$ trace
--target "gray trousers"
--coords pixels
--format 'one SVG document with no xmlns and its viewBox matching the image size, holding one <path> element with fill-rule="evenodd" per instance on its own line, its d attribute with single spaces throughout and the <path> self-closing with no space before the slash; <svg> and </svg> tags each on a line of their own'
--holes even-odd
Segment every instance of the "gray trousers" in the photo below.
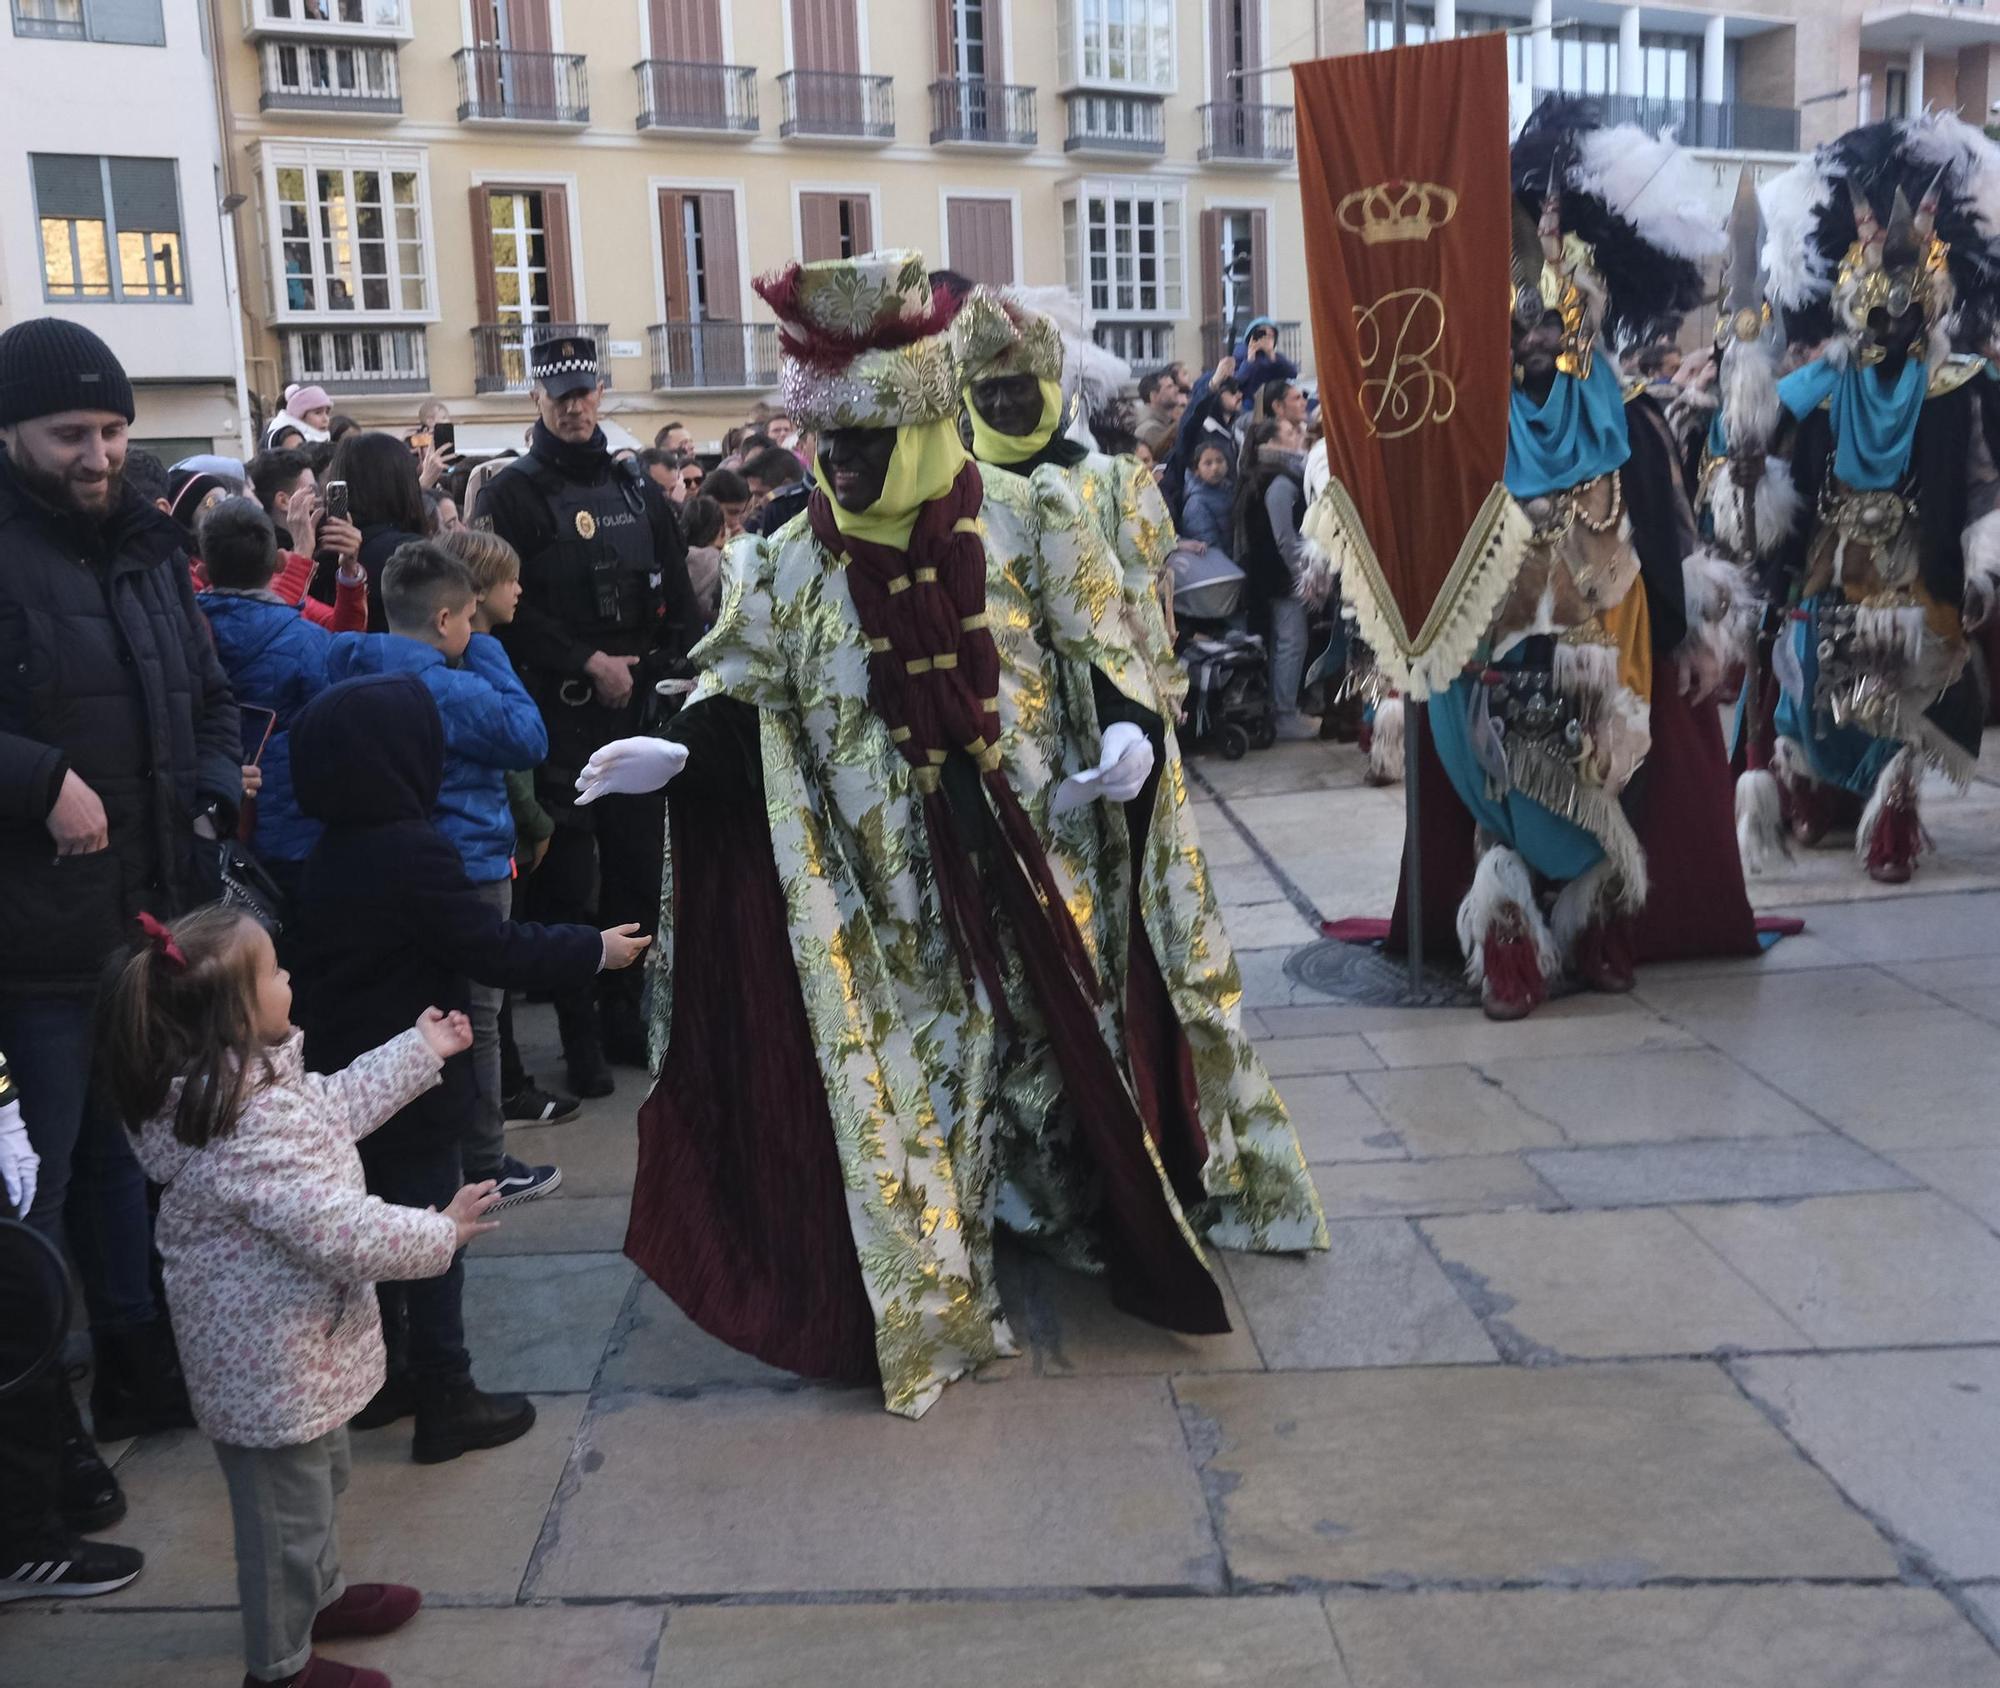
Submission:
<svg viewBox="0 0 2000 1688">
<path fill-rule="evenodd" d="M 1299 694 L 1306 665 L 1308 632 L 1308 613 L 1305 605 L 1295 597 L 1270 600 L 1269 609 L 1272 632 L 1271 681 L 1274 704 L 1279 715 L 1294 715 L 1299 709 Z"/>
<path fill-rule="evenodd" d="M 473 982 L 470 988 L 469 1015 L 473 1031 L 473 1063 L 478 1097 L 472 1126 L 463 1141 L 462 1158 L 466 1181 L 475 1182 L 499 1176 L 505 1151 L 505 1124 L 502 1089 L 499 1017 L 505 994 L 502 989 Z M 503 919 L 510 918 L 513 899 L 513 881 L 503 880 L 475 886 L 478 896 L 496 908 Z"/>
<path fill-rule="evenodd" d="M 261 1681 L 282 1681 L 303 1669 L 311 1653 L 311 1631 L 316 1614 L 343 1595 L 346 1585 L 339 1566 L 334 1500 L 347 1488 L 350 1466 L 348 1431 L 343 1425 L 306 1444 L 277 1448 L 253 1448 L 214 1443 L 230 1495 L 247 1670 Z"/>
</svg>

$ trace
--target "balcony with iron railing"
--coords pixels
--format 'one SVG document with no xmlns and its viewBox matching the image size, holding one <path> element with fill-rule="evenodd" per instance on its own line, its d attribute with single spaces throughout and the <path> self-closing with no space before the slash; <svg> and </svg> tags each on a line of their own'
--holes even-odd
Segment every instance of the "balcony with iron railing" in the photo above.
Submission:
<svg viewBox="0 0 2000 1688">
<path fill-rule="evenodd" d="M 258 45 L 262 85 L 260 109 L 266 111 L 312 111 L 334 116 L 368 117 L 402 113 L 397 47 L 267 38 Z"/>
<path fill-rule="evenodd" d="M 1734 102 L 1592 94 L 1607 124 L 1633 123 L 1652 133 L 1671 128 L 1681 145 L 1690 149 L 1790 153 L 1800 149 L 1800 112 L 1794 108 L 1773 108 Z M 1549 92 L 1537 89 L 1531 97 L 1537 105 Z"/>
<path fill-rule="evenodd" d="M 1063 149 L 1070 153 L 1107 155 L 1125 158 L 1163 156 L 1166 148 L 1163 103 L 1156 97 L 1092 92 L 1076 92 L 1065 95 L 1067 127 Z"/>
<path fill-rule="evenodd" d="M 287 382 L 318 386 L 334 394 L 419 394 L 429 391 L 426 331 L 420 327 L 322 328 L 280 329 Z"/>
<path fill-rule="evenodd" d="M 890 142 L 896 134 L 891 76 L 808 70 L 793 70 L 778 76 L 782 104 L 780 137 Z"/>
<path fill-rule="evenodd" d="M 755 67 L 651 58 L 636 65 L 640 109 L 636 128 L 653 132 L 688 132 L 713 135 L 754 135 L 760 129 Z"/>
<path fill-rule="evenodd" d="M 1240 323 L 1233 325 L 1214 318 L 1201 323 L 1202 359 L 1203 366 L 1212 369 L 1225 353 L 1233 353 L 1235 342 L 1241 331 Z M 1280 355 L 1302 367 L 1304 359 L 1304 337 L 1302 324 L 1299 320 L 1277 321 L 1278 340 L 1277 349 Z"/>
<path fill-rule="evenodd" d="M 1293 107 L 1236 102 L 1216 102 L 1198 107 L 1203 133 L 1198 159 L 1206 163 L 1270 166 L 1289 164 L 1295 157 Z"/>
<path fill-rule="evenodd" d="M 484 46 L 461 49 L 452 55 L 457 72 L 459 121 L 574 126 L 588 125 L 590 114 L 586 61 L 582 54 L 533 52 Z"/>
<path fill-rule="evenodd" d="M 1003 84 L 980 79 L 960 77 L 933 82 L 930 87 L 932 115 L 931 144 L 937 145 L 1032 149 L 1037 141 L 1036 89 L 1031 86 Z"/>
<path fill-rule="evenodd" d="M 535 343 L 566 338 L 590 338 L 597 343 L 602 380 L 607 387 L 611 384 L 609 364 L 604 354 L 609 337 L 609 324 L 538 322 L 530 324 L 516 323 L 480 323 L 473 328 L 475 365 L 474 390 L 477 394 L 522 393 L 531 390 L 530 351 Z"/>
<path fill-rule="evenodd" d="M 407 39 L 412 35 L 411 0 L 253 0 L 245 7 L 246 34 L 252 38 L 267 34 L 350 39 L 360 37 Z"/>
<path fill-rule="evenodd" d="M 83 0 L 12 0 L 13 29 L 16 36 L 62 40 L 83 40 L 88 35 Z"/>
<path fill-rule="evenodd" d="M 768 389 L 778 382 L 779 350 L 775 323 L 715 322 L 667 322 L 649 327 L 652 389 L 659 392 L 740 391 Z"/>
</svg>

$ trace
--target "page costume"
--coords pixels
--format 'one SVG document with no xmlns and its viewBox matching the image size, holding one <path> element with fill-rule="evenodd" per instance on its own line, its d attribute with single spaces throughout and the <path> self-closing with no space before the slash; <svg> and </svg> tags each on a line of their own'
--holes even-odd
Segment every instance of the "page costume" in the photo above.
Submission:
<svg viewBox="0 0 2000 1688">
<path fill-rule="evenodd" d="M 804 516 L 730 550 L 718 625 L 695 653 L 702 679 L 674 730 L 691 754 L 668 798 L 671 849 L 656 1001 L 662 1070 L 641 1116 L 641 1157 L 627 1250 L 705 1329 L 775 1365 L 817 1376 L 879 1380 L 891 1411 L 920 1415 L 950 1379 L 1013 1347 L 992 1278 L 995 1218 L 1104 1269 L 1120 1306 L 1178 1330 L 1228 1328 L 1199 1240 L 1287 1251 L 1325 1245 L 1324 1222 L 1290 1125 L 1234 1021 L 1240 988 L 1190 830 L 1178 764 L 1162 763 L 1156 822 L 1135 858 L 1125 815 L 1099 802 L 1053 814 L 1063 778 L 1093 767 L 1113 717 L 1137 722 L 1163 713 L 1117 568 L 1067 488 L 978 472 L 956 435 L 959 384 L 943 331 L 956 300 L 933 296 L 918 254 L 886 253 L 790 268 L 757 284 L 781 320 L 788 408 L 819 434 L 865 427 L 898 431 L 881 497 L 863 513 L 840 509 L 823 478 Z"/>
</svg>

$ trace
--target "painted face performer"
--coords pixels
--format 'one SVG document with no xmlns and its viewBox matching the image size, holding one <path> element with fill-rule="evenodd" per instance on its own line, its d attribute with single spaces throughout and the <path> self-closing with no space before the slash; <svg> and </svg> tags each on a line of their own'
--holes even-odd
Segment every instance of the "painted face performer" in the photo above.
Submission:
<svg viewBox="0 0 2000 1688">
<path fill-rule="evenodd" d="M 672 966 L 654 984 L 664 1060 L 645 1109 L 629 1253 L 707 1330 L 771 1363 L 814 1376 L 879 1379 L 891 1411 L 920 1414 L 950 1379 L 1013 1346 L 992 1279 L 995 1215 L 1103 1267 L 1119 1305 L 1193 1333 L 1227 1328 L 1196 1234 L 1289 1249 L 1325 1236 L 1289 1125 L 1245 1107 L 1238 1136 L 1203 1138 L 1181 1093 L 1142 1095 L 1158 1059 L 1128 1062 L 1109 1034 L 1130 940 L 1123 817 L 1091 797 L 1132 798 L 1153 768 L 1144 732 L 1130 720 L 1101 721 L 1099 678 L 1137 714 L 1153 706 L 1100 545 L 1040 548 L 1037 502 L 1014 476 L 991 493 L 959 444 L 954 368 L 943 331 L 957 300 L 932 295 L 919 254 L 894 252 L 790 268 L 757 284 L 781 321 L 788 410 L 822 440 L 809 508 L 773 535 L 732 548 L 719 623 L 695 654 L 704 674 L 674 728 L 678 742 L 620 740 L 591 759 L 583 792 L 656 788 L 669 778 L 670 888 L 662 935 Z M 1137 1032 L 1169 1048 L 1162 1010 Z"/>
<path fill-rule="evenodd" d="M 1676 684 L 1672 660 L 1688 633 L 1683 564 L 1695 541 L 1669 430 L 1649 399 L 1627 399 L 1605 340 L 1654 334 L 1701 297 L 1695 257 L 1720 247 L 1719 231 L 1688 217 L 1691 167 L 1674 147 L 1631 127 L 1599 128 L 1590 107 L 1551 99 L 1531 117 L 1514 149 L 1515 241 L 1512 335 L 1514 375 L 1505 481 L 1534 529 L 1472 665 L 1428 710 L 1438 753 L 1454 790 L 1478 826 L 1479 862 L 1457 917 L 1458 936 L 1489 1016 L 1508 1020 L 1531 1012 L 1566 965 L 1597 990 L 1630 989 L 1635 951 L 1631 920 L 1648 898 L 1647 856 L 1621 796 L 1650 749 L 1655 689 Z"/>
<path fill-rule="evenodd" d="M 1895 885 L 1909 880 L 1922 842 L 1916 787 L 1927 765 L 1965 782 L 1977 753 L 1986 699 L 1964 635 L 1989 611 L 2000 572 L 2000 520 L 1990 515 L 1995 447 L 2000 445 L 2000 386 L 1985 359 L 1953 357 L 1952 343 L 1985 345 L 2000 306 L 2000 222 L 1989 207 L 2000 188 L 2000 149 L 1955 117 L 1936 115 L 1855 129 L 1764 188 L 1769 285 L 1794 345 L 1824 348 L 1779 384 L 1779 451 L 1789 458 L 1803 513 L 1781 562 L 1792 612 L 1776 648 L 1778 767 L 1794 835 L 1809 844 L 1861 811 L 1855 849 L 1873 879 Z"/>
</svg>

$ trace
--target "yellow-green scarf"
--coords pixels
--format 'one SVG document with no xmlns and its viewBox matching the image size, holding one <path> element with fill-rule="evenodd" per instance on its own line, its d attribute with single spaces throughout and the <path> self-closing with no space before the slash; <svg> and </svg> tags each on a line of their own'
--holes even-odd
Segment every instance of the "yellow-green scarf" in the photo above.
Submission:
<svg viewBox="0 0 2000 1688">
<path fill-rule="evenodd" d="M 840 505 L 817 457 L 814 462 L 814 479 L 828 499 L 839 532 L 898 550 L 906 550 L 921 507 L 948 492 L 967 458 L 954 418 L 900 427 L 882 490 L 876 501 L 863 511 L 851 513 Z"/>
<path fill-rule="evenodd" d="M 1054 435 L 1062 417 L 1062 395 L 1059 383 L 1038 377 L 1042 401 L 1041 419 L 1031 434 L 1017 436 L 1001 434 L 988 425 L 972 401 L 971 388 L 966 388 L 963 395 L 973 437 L 973 454 L 979 461 L 1004 466 L 1024 461 L 1040 452 Z"/>
</svg>

